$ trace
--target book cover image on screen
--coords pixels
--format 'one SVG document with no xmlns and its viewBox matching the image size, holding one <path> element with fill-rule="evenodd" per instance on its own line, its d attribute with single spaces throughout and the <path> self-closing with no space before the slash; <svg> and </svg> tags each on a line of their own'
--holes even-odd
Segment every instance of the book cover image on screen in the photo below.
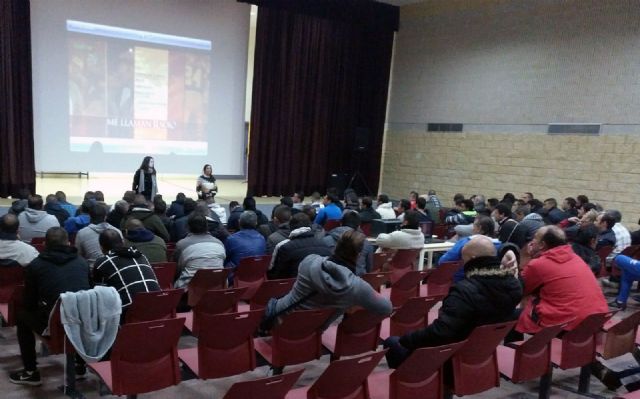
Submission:
<svg viewBox="0 0 640 399">
<path fill-rule="evenodd" d="M 67 20 L 68 32 L 69 143 L 71 151 L 82 152 L 175 154 L 180 155 L 206 155 L 208 150 L 208 114 L 210 86 L 210 53 L 211 43 L 207 41 Z"/>
</svg>

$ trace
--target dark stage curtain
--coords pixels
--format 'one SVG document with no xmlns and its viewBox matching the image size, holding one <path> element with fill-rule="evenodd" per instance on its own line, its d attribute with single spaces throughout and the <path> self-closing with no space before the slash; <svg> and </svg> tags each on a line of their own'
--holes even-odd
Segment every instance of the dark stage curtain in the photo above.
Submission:
<svg viewBox="0 0 640 399">
<path fill-rule="evenodd" d="M 254 1 L 247 2 L 259 5 L 256 38 L 249 156 L 248 191 L 254 195 L 289 195 L 297 190 L 325 192 L 330 173 L 361 173 L 373 194 L 377 192 L 380 169 L 383 134 L 394 32 L 398 23 L 398 7 L 364 0 Z"/>
<path fill-rule="evenodd" d="M 17 195 L 20 189 L 27 188 L 33 193 L 35 188 L 32 93 L 31 72 L 30 4 L 28 0 L 0 0 L 0 141 L 0 197 L 6 197 L 10 195 Z"/>
</svg>

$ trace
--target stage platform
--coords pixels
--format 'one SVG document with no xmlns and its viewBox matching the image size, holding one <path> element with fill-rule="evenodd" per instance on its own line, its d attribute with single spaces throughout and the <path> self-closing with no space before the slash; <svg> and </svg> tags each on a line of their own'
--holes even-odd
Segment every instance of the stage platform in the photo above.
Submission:
<svg viewBox="0 0 640 399">
<path fill-rule="evenodd" d="M 68 201 L 75 204 L 80 204 L 85 192 L 98 190 L 104 193 L 106 202 L 110 204 L 122 198 L 124 192 L 131 189 L 133 174 L 99 173 L 90 172 L 90 178 L 84 177 L 61 175 L 48 175 L 36 177 L 36 193 L 45 197 L 49 194 L 53 194 L 59 190 L 65 192 Z M 173 201 L 178 193 L 182 192 L 189 197 L 196 199 L 197 195 L 195 190 L 197 176 L 185 175 L 161 174 L 157 176 L 158 193 L 163 195 L 163 199 L 169 204 Z M 225 206 L 233 200 L 241 203 L 246 194 L 247 188 L 247 182 L 240 179 L 217 179 L 218 193 L 215 200 Z M 258 197 L 255 201 L 259 204 L 279 204 L 279 197 Z M 0 198 L 0 206 L 6 207 L 12 203 L 13 199 Z"/>
</svg>

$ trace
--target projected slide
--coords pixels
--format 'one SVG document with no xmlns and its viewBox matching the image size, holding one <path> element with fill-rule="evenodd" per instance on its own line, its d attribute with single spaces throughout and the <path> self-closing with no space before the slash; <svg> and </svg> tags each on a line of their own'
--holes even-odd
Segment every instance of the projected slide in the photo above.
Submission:
<svg viewBox="0 0 640 399">
<path fill-rule="evenodd" d="M 84 152 L 196 155 L 207 155 L 209 130 L 207 114 L 209 109 L 211 41 L 67 20 L 69 112 L 69 142 L 71 151 Z"/>
</svg>

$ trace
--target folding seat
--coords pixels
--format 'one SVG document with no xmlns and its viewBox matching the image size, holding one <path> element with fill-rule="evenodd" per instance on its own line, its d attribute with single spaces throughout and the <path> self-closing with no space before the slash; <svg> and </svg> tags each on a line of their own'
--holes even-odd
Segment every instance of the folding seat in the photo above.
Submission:
<svg viewBox="0 0 640 399">
<path fill-rule="evenodd" d="M 233 284 L 234 288 L 240 288 L 247 287 L 246 291 L 241 298 L 243 300 L 248 301 L 253 297 L 260 286 L 266 279 L 266 273 L 269 267 L 271 259 L 271 255 L 264 255 L 260 256 L 254 256 L 242 258 L 236 268 L 235 267 Z"/>
<path fill-rule="evenodd" d="M 16 321 L 16 312 L 21 307 L 22 303 L 24 287 L 24 267 L 12 260 L 0 260 L 0 311 L 5 325 L 10 326 L 14 326 Z"/>
<path fill-rule="evenodd" d="M 432 221 L 426 221 L 424 222 L 420 222 L 419 225 L 420 229 L 425 237 L 431 237 L 432 235 L 434 224 Z"/>
<path fill-rule="evenodd" d="M 156 263 L 151 264 L 161 289 L 165 290 L 169 290 L 173 288 L 173 284 L 176 278 L 177 264 L 176 262 L 160 262 Z"/>
<path fill-rule="evenodd" d="M 459 262 L 445 262 L 438 266 L 432 269 L 428 269 L 432 271 L 427 277 L 426 285 L 421 286 L 420 296 L 430 296 L 441 295 L 446 296 L 448 293 L 450 288 L 453 283 L 453 278 L 456 273 L 462 266 Z"/>
<path fill-rule="evenodd" d="M 268 280 L 262 283 L 253 297 L 249 302 L 251 310 L 260 309 L 264 308 L 270 298 L 278 298 L 287 294 L 292 288 L 295 282 L 295 277 L 290 279 L 286 279 Z"/>
<path fill-rule="evenodd" d="M 420 249 L 398 249 L 395 253 L 391 258 L 389 262 L 390 266 L 390 270 L 392 273 L 390 280 L 392 284 L 399 280 L 402 276 L 410 271 L 415 270 L 416 266 L 416 261 L 418 256 L 420 252 Z"/>
<path fill-rule="evenodd" d="M 331 353 L 331 359 L 335 360 L 339 359 L 343 356 L 350 356 L 376 350 L 379 344 L 381 322 L 388 316 L 375 314 L 365 309 L 359 309 L 352 313 L 345 314 L 342 321 L 337 325 L 332 325 L 327 328 L 322 335 L 322 343 Z"/>
<path fill-rule="evenodd" d="M 363 234 L 364 234 L 368 237 L 371 236 L 372 223 L 370 222 L 362 222 L 359 227 Z"/>
<path fill-rule="evenodd" d="M 324 226 L 324 230 L 328 232 L 329 231 L 333 230 L 334 228 L 342 226 L 341 225 L 341 220 L 339 219 L 328 219 L 330 220 L 326 220 Z"/>
<path fill-rule="evenodd" d="M 369 273 L 366 273 L 361 276 L 361 278 L 372 286 L 377 292 L 381 292 L 382 287 L 390 278 L 391 272 L 373 272 Z"/>
<path fill-rule="evenodd" d="M 417 297 L 409 298 L 401 307 L 397 308 L 391 316 L 383 320 L 381 327 L 380 338 L 384 340 L 390 336 L 402 336 L 408 332 L 417 330 L 426 327 L 429 323 L 429 313 L 430 309 L 442 300 L 442 296 L 437 296 L 433 297 Z"/>
<path fill-rule="evenodd" d="M 304 371 L 304 369 L 297 370 L 270 377 L 234 383 L 222 399 L 284 399 L 300 376 Z"/>
<path fill-rule="evenodd" d="M 192 307 L 196 305 L 204 293 L 209 290 L 220 289 L 226 288 L 229 269 L 225 268 L 218 268 L 214 269 L 210 268 L 202 269 L 197 271 L 189 283 L 187 288 L 188 296 L 188 305 Z"/>
<path fill-rule="evenodd" d="M 185 326 L 194 336 L 198 336 L 201 329 L 200 325 L 200 321 L 204 315 L 214 315 L 228 313 L 233 313 L 238 311 L 238 302 L 241 296 L 248 288 L 234 288 L 218 290 L 209 290 L 204 293 L 198 301 L 189 312 L 179 313 L 179 317 L 185 317 Z"/>
<path fill-rule="evenodd" d="M 385 264 L 386 266 L 393 255 L 393 253 L 385 252 L 377 252 L 373 254 L 373 268 L 371 272 L 381 271 L 385 271 Z"/>
<path fill-rule="evenodd" d="M 597 250 L 597 253 L 601 261 L 600 266 L 600 270 L 598 276 L 599 277 L 605 277 L 609 275 L 609 273 L 606 268 L 606 260 L 607 256 L 609 256 L 613 250 L 613 246 L 611 246 L 607 245 L 602 247 Z"/>
<path fill-rule="evenodd" d="M 612 318 L 607 321 L 603 327 L 603 331 L 599 334 L 596 348 L 596 352 L 605 359 L 609 359 L 633 352 L 635 348 L 635 341 L 638 330 L 638 326 L 640 323 L 640 311 L 637 311 L 621 320 Z"/>
<path fill-rule="evenodd" d="M 410 271 L 405 274 L 398 280 L 392 284 L 390 289 L 383 289 L 382 293 L 389 298 L 395 308 L 400 307 L 409 299 L 413 297 L 420 297 L 420 283 L 432 270 L 422 271 L 415 271 Z"/>
<path fill-rule="evenodd" d="M 183 293 L 183 289 L 173 289 L 169 290 L 152 292 L 143 292 L 135 294 L 131 304 L 126 311 L 125 319 L 125 323 L 132 323 L 174 318 L 176 317 L 176 308 Z"/>
</svg>

